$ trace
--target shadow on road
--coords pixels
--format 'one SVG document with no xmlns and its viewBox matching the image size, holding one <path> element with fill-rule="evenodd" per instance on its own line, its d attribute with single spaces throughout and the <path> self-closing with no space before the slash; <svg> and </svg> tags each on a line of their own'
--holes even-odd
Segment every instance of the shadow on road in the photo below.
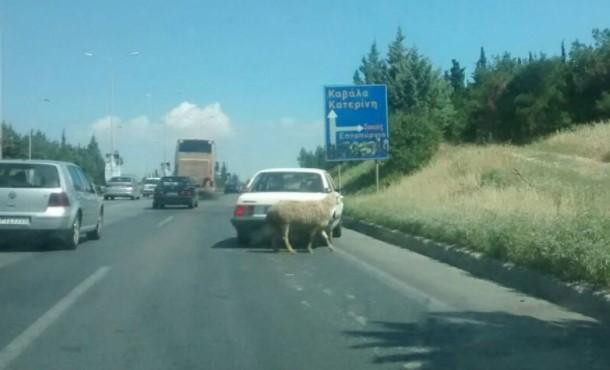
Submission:
<svg viewBox="0 0 610 370">
<path fill-rule="evenodd" d="M 214 249 L 238 249 L 250 251 L 255 251 L 259 252 L 272 251 L 270 243 L 265 241 L 251 242 L 247 244 L 240 244 L 236 237 L 231 237 L 223 240 L 216 243 L 211 247 Z"/>
<path fill-rule="evenodd" d="M 24 240 L 16 239 L 16 240 L 0 242 L 0 253 L 29 252 L 51 252 L 63 250 L 60 246 L 59 242 L 51 240 Z"/>
<path fill-rule="evenodd" d="M 246 251 L 250 253 L 276 253 L 289 252 L 283 245 L 281 240 L 278 245 L 279 249 L 273 249 L 270 239 L 263 239 L 251 242 L 247 244 L 239 244 L 236 238 L 229 238 L 214 244 L 211 248 L 216 249 L 238 249 Z M 305 239 L 298 239 L 290 242 L 298 253 L 309 253 L 306 248 L 306 243 Z M 326 247 L 325 244 L 319 245 L 314 244 L 314 249 L 321 247 Z"/>
<path fill-rule="evenodd" d="M 359 342 L 350 348 L 357 349 L 374 349 L 376 354 L 371 361 L 376 364 L 400 363 L 406 368 L 429 369 L 465 369 L 469 370 L 482 369 L 506 370 L 519 369 L 610 369 L 610 352 L 608 348 L 610 337 L 610 328 L 606 325 L 582 321 L 571 321 L 549 322 L 526 316 L 513 315 L 501 312 L 455 312 L 429 314 L 418 322 L 408 323 L 384 322 L 372 322 L 374 329 L 366 330 L 347 331 L 344 333 Z"/>
</svg>

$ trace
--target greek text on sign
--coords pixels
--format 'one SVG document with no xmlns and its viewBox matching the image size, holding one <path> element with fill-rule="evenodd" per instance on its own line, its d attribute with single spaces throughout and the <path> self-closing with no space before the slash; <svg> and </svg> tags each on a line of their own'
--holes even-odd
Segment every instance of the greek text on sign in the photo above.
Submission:
<svg viewBox="0 0 610 370">
<path fill-rule="evenodd" d="M 387 119 L 387 90 L 385 85 L 351 85 L 347 86 L 331 86 L 325 87 L 325 110 L 326 144 L 327 160 L 334 161 L 379 159 L 387 159 L 389 155 L 389 137 Z"/>
</svg>

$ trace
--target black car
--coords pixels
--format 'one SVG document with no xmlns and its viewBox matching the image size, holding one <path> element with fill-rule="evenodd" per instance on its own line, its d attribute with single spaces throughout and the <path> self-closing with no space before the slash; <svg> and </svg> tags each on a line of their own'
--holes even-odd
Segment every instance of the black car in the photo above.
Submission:
<svg viewBox="0 0 610 370">
<path fill-rule="evenodd" d="M 224 192 L 225 194 L 234 193 L 239 193 L 240 191 L 240 187 L 238 183 L 229 183 L 225 185 Z"/>
<path fill-rule="evenodd" d="M 162 177 L 154 192 L 153 199 L 153 208 L 156 209 L 163 208 L 167 205 L 184 205 L 190 208 L 194 208 L 198 206 L 198 199 L 197 190 L 189 177 L 175 176 L 169 176 L 165 177 Z"/>
</svg>

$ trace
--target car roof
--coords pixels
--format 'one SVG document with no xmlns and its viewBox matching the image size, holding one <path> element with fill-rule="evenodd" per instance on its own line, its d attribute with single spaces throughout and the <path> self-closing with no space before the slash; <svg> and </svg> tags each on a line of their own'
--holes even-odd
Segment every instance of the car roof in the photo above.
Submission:
<svg viewBox="0 0 610 370">
<path fill-rule="evenodd" d="M 257 174 L 259 173 L 274 172 L 289 172 L 308 173 L 316 173 L 322 175 L 326 173 L 326 171 L 322 169 L 314 168 L 268 168 L 270 169 L 266 169 L 258 171 Z"/>
</svg>

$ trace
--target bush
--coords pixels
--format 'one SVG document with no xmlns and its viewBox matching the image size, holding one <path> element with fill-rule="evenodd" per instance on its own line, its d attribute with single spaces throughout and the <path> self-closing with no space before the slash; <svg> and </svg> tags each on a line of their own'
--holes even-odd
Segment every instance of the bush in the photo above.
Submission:
<svg viewBox="0 0 610 370">
<path fill-rule="evenodd" d="M 423 113 L 412 113 L 408 114 L 400 113 L 392 116 L 390 120 L 390 158 L 384 167 L 389 172 L 409 173 L 427 164 L 432 157 L 438 150 L 442 136 L 441 130 L 436 125 L 432 123 L 427 114 Z"/>
</svg>

